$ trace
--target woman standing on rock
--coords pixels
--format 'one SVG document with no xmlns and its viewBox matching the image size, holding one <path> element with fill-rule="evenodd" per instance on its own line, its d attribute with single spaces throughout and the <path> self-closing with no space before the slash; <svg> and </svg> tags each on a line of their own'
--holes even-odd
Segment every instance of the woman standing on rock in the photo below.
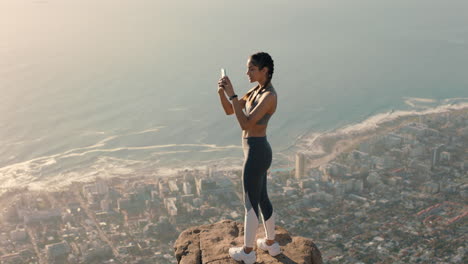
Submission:
<svg viewBox="0 0 468 264">
<path fill-rule="evenodd" d="M 224 76 L 218 81 L 218 91 L 223 108 L 227 115 L 235 114 L 242 131 L 242 144 L 245 157 L 242 174 L 245 212 L 244 233 L 244 247 L 229 248 L 229 254 L 233 259 L 250 264 L 256 262 L 256 255 L 253 249 L 256 232 L 259 222 L 259 205 L 262 213 L 266 237 L 257 240 L 257 247 L 269 252 L 273 257 L 281 253 L 280 246 L 275 240 L 275 214 L 267 193 L 267 173 L 272 161 L 272 150 L 266 136 L 267 123 L 276 110 L 277 104 L 277 94 L 271 83 L 274 67 L 273 61 L 269 54 L 260 52 L 250 56 L 247 62 L 247 73 L 250 83 L 258 82 L 257 86 L 249 91 L 239 100 L 228 77 Z M 229 97 L 230 103 L 225 95 Z"/>
</svg>

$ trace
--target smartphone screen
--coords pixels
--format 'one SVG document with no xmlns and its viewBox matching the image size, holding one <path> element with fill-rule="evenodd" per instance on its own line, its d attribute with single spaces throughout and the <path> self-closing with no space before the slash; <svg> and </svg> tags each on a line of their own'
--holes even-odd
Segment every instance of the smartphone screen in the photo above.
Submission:
<svg viewBox="0 0 468 264">
<path fill-rule="evenodd" d="M 224 68 L 221 68 L 221 77 L 225 77 L 226 76 L 226 72 Z"/>
</svg>

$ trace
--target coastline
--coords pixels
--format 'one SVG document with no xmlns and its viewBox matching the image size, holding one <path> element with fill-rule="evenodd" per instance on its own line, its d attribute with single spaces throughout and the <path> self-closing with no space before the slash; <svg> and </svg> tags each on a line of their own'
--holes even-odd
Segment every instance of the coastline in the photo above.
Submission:
<svg viewBox="0 0 468 264">
<path fill-rule="evenodd" d="M 297 139 L 295 143 L 285 150 L 283 155 L 294 158 L 296 152 L 302 152 L 308 160 L 307 165 L 310 168 L 316 168 L 333 160 L 341 153 L 348 151 L 357 145 L 377 135 L 384 134 L 397 129 L 411 122 L 417 122 L 420 117 L 429 116 L 435 116 L 443 114 L 454 114 L 460 112 L 468 111 L 468 103 L 456 104 L 444 105 L 421 111 L 393 111 L 372 116 L 363 121 L 340 128 L 322 133 L 307 133 Z"/>
</svg>

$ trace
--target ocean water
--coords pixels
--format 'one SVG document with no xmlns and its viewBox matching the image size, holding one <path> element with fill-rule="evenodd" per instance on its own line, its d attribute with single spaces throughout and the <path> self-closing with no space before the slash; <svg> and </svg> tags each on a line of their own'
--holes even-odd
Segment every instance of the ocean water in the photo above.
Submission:
<svg viewBox="0 0 468 264">
<path fill-rule="evenodd" d="M 468 15 L 468 3 L 463 1 L 389 1 L 382 3 L 368 0 L 350 1 L 238 1 L 227 3 L 220 1 L 127 1 L 117 4 L 112 1 L 6 1 L 0 4 L 0 188 L 29 185 L 33 188 L 61 186 L 73 180 L 87 180 L 96 176 L 131 175 L 169 175 L 178 169 L 208 166 L 237 167 L 242 164 L 241 131 L 234 116 L 225 116 L 216 91 L 220 68 L 225 67 L 237 93 L 241 95 L 256 84 L 249 84 L 245 75 L 247 56 L 258 51 L 269 51 L 275 62 L 273 81 L 279 98 L 277 111 L 270 121 L 267 136 L 276 155 L 276 161 L 289 158 L 279 154 L 293 145 L 298 137 L 331 130 L 368 121 L 387 113 L 420 112 L 452 106 L 464 106 L 468 101 Z"/>
</svg>

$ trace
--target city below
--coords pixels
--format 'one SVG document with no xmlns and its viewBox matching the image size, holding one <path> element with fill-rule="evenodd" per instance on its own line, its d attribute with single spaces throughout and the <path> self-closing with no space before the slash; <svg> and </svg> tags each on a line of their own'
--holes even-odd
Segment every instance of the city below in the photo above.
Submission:
<svg viewBox="0 0 468 264">
<path fill-rule="evenodd" d="M 332 160 L 319 164 L 306 151 L 294 153 L 295 168 L 271 168 L 268 175 L 268 195 L 277 214 L 276 225 L 284 227 L 293 235 L 311 238 L 321 251 L 325 263 L 440 263 L 468 263 L 466 235 L 468 231 L 468 108 L 459 110 L 421 116 L 415 120 L 397 125 L 392 129 L 369 137 L 350 146 L 343 147 Z M 173 178 L 131 174 L 127 177 L 100 177 L 91 182 L 74 182 L 64 190 L 57 192 L 12 189 L 0 196 L 0 263 L 177 263 L 173 246 L 179 234 L 189 227 L 230 219 L 244 223 L 241 170 L 226 170 L 214 164 L 203 170 L 182 170 Z"/>
</svg>

